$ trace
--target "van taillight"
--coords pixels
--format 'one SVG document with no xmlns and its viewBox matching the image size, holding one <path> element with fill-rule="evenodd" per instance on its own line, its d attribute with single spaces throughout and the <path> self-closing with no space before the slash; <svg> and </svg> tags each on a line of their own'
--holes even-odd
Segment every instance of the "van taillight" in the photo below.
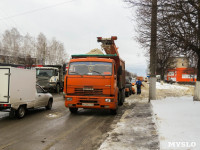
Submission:
<svg viewBox="0 0 200 150">
<path fill-rule="evenodd" d="M 5 107 L 6 108 L 11 107 L 11 104 L 0 104 L 0 107 Z"/>
</svg>

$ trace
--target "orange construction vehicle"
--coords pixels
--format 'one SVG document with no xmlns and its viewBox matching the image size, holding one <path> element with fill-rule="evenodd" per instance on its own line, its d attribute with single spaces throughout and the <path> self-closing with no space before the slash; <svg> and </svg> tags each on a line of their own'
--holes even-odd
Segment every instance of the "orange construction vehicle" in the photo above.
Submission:
<svg viewBox="0 0 200 150">
<path fill-rule="evenodd" d="M 138 76 L 137 79 L 137 80 L 144 81 L 144 78 L 142 76 Z"/>
<path fill-rule="evenodd" d="M 98 37 L 97 41 L 102 43 L 102 47 L 106 54 L 93 54 L 73 55 L 69 63 L 68 71 L 65 77 L 64 85 L 65 101 L 65 106 L 68 107 L 71 113 L 77 113 L 78 108 L 101 109 L 109 109 L 112 115 L 117 113 L 118 106 L 123 105 L 125 97 L 125 62 L 120 59 L 114 40 L 118 40 L 116 36 L 112 36 L 111 38 L 106 38 Z"/>
</svg>

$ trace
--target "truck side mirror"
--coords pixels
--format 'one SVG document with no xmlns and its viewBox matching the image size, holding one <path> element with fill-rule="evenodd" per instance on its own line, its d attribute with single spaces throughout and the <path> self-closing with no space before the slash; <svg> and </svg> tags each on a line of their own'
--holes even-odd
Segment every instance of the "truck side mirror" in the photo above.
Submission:
<svg viewBox="0 0 200 150">
<path fill-rule="evenodd" d="M 118 75 L 122 75 L 122 66 L 119 66 L 117 73 Z"/>
</svg>

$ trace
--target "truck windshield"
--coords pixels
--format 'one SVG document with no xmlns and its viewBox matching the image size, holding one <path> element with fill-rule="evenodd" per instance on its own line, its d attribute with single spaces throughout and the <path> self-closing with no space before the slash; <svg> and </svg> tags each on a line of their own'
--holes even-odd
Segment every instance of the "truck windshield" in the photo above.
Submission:
<svg viewBox="0 0 200 150">
<path fill-rule="evenodd" d="M 69 73 L 67 74 L 72 75 L 99 75 L 108 76 L 112 75 L 112 63 L 104 62 L 73 62 L 71 63 L 70 64 L 69 69 Z"/>
<path fill-rule="evenodd" d="M 38 76 L 43 76 L 50 77 L 55 75 L 55 71 L 54 70 L 46 69 L 37 69 L 36 74 Z"/>
</svg>

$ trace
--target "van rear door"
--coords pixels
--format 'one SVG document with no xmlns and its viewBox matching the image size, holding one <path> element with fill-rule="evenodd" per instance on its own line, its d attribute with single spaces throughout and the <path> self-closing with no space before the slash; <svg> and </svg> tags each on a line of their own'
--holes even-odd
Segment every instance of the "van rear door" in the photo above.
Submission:
<svg viewBox="0 0 200 150">
<path fill-rule="evenodd" d="M 0 103 L 9 103 L 9 90 L 10 74 L 10 69 L 8 68 L 0 68 Z"/>
</svg>

